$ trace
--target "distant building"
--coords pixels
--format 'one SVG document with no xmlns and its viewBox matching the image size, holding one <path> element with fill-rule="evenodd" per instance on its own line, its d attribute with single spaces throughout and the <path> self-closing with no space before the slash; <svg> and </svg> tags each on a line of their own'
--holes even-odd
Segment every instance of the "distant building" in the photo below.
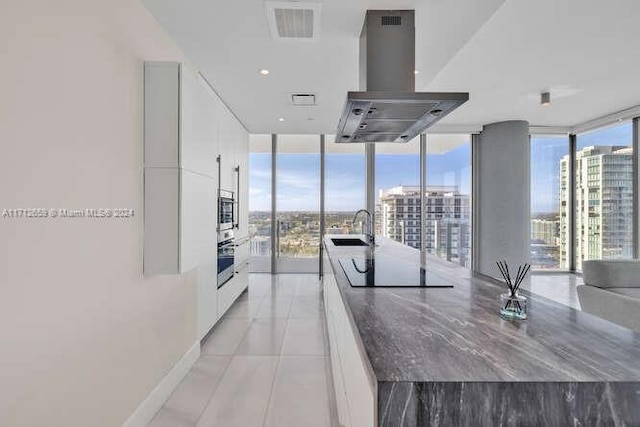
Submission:
<svg viewBox="0 0 640 427">
<path fill-rule="evenodd" d="M 470 266 L 470 196 L 459 193 L 457 186 L 428 186 L 426 190 L 426 248 L 428 252 L 466 267 Z M 382 235 L 419 249 L 421 244 L 420 225 L 420 186 L 401 186 L 380 191 L 377 224 L 378 232 Z"/>
<path fill-rule="evenodd" d="M 555 219 L 535 218 L 531 219 L 531 263 L 533 267 L 537 269 L 546 268 L 560 268 L 560 258 L 559 254 L 560 250 L 560 221 L 557 216 Z"/>
<path fill-rule="evenodd" d="M 537 241 L 551 245 L 559 245 L 559 234 L 560 224 L 559 220 L 552 220 L 535 218 L 531 220 L 531 241 Z"/>
<path fill-rule="evenodd" d="M 590 146 L 576 152 L 576 240 L 575 244 L 576 258 L 576 268 L 580 270 L 583 260 L 597 259 L 633 258 L 632 236 L 633 222 L 633 182 L 632 149 L 625 146 Z M 565 155 L 560 163 L 561 170 L 560 219 L 560 259 L 562 268 L 569 268 L 568 252 L 568 226 L 568 168 L 569 158 Z"/>
<path fill-rule="evenodd" d="M 271 240 L 270 236 L 255 235 L 251 238 L 250 243 L 250 255 L 255 256 L 270 256 L 271 250 Z"/>
</svg>

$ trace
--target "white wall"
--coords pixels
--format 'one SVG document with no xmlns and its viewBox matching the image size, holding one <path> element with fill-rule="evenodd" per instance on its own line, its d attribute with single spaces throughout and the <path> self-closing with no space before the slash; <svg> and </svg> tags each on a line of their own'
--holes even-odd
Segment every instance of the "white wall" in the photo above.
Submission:
<svg viewBox="0 0 640 427">
<path fill-rule="evenodd" d="M 143 60 L 185 60 L 179 49 L 137 0 L 4 0 L 0 9 L 0 51 L 3 57 L 0 78 L 0 209 L 33 207 L 54 208 L 134 208 L 134 219 L 0 219 L 0 426 L 119 426 L 196 341 L 196 271 L 178 276 L 142 277 L 142 92 Z"/>
</svg>

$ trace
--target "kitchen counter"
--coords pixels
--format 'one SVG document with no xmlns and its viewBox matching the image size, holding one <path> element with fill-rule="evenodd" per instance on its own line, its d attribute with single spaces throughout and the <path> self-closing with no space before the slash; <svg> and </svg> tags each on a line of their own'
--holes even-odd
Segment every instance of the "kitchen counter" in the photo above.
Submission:
<svg viewBox="0 0 640 427">
<path fill-rule="evenodd" d="M 506 290 L 489 282 L 472 277 L 469 270 L 433 257 L 428 258 L 427 273 L 438 277 L 438 284 L 448 282 L 453 288 L 386 288 L 352 287 L 339 261 L 367 260 L 368 247 L 336 247 L 330 239 L 337 236 L 325 236 L 324 245 L 351 326 L 364 354 L 366 368 L 375 383 L 378 425 L 518 425 L 573 425 L 575 421 L 591 425 L 640 425 L 640 334 L 601 319 L 535 295 L 528 295 L 528 319 L 521 322 L 506 321 L 499 316 L 499 295 Z M 379 238 L 372 257 L 398 258 L 398 275 L 411 263 L 419 272 L 419 251 L 385 238 Z M 393 276 L 395 272 L 386 272 L 385 276 Z"/>
</svg>

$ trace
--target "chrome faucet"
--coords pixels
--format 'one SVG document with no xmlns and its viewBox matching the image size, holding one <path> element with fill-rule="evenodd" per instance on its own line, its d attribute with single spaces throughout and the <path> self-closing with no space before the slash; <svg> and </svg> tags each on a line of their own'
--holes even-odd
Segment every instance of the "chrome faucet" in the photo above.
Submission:
<svg viewBox="0 0 640 427">
<path fill-rule="evenodd" d="M 368 219 L 367 224 L 367 230 L 364 234 L 367 236 L 367 240 L 370 246 L 375 244 L 375 237 L 373 231 L 372 218 L 371 214 L 368 210 L 364 209 L 359 209 L 355 214 L 353 220 L 353 224 L 355 225 L 356 220 L 359 214 L 363 212 L 367 214 Z"/>
</svg>

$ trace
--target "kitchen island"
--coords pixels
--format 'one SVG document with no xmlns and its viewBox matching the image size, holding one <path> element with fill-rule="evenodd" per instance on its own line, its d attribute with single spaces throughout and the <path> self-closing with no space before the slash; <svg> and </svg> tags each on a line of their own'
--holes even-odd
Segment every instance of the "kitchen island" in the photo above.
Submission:
<svg viewBox="0 0 640 427">
<path fill-rule="evenodd" d="M 450 426 L 537 425 L 554 426 L 577 425 L 640 425 L 640 334 L 593 316 L 535 295 L 529 295 L 529 318 L 521 323 L 504 320 L 499 315 L 499 296 L 505 290 L 492 283 L 472 277 L 470 270 L 432 257 L 428 259 L 427 277 L 438 285 L 449 284 L 451 288 L 352 287 L 344 267 L 352 262 L 363 275 L 381 259 L 397 258 L 397 268 L 386 262 L 382 277 L 405 277 L 408 264 L 419 270 L 419 251 L 385 238 L 378 238 L 376 248 L 333 245 L 332 239 L 346 236 L 328 235 L 323 242 L 323 273 L 325 306 L 331 353 L 332 370 L 340 423 L 353 426 L 410 426 L 435 425 Z"/>
</svg>

